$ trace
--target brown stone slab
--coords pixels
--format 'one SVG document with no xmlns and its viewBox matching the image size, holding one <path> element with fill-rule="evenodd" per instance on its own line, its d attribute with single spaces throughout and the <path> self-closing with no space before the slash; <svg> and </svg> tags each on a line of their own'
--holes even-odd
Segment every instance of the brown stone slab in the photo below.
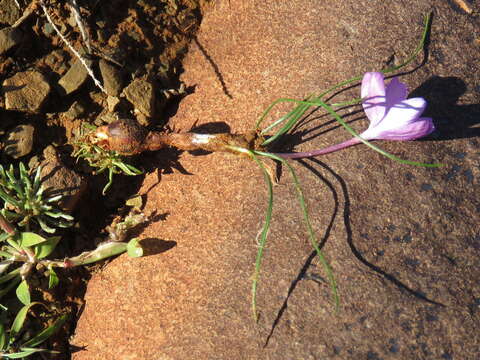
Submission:
<svg viewBox="0 0 480 360">
<path fill-rule="evenodd" d="M 177 115 L 169 122 L 178 130 L 189 130 L 192 125 L 224 121 L 236 133 L 252 129 L 256 119 L 271 101 L 282 96 L 301 98 L 353 76 L 382 68 L 393 54 L 397 62 L 409 55 L 421 35 L 423 14 L 433 9 L 434 13 L 428 64 L 402 78 L 416 94 L 429 100 L 427 115 L 435 118 L 438 130 L 430 140 L 402 143 L 381 143 L 381 147 L 404 158 L 445 163 L 445 167 L 432 170 L 396 164 L 361 146 L 295 165 L 303 185 L 314 228 L 325 242 L 324 251 L 334 269 L 341 298 L 341 310 L 335 315 L 325 276 L 308 243 L 291 182 L 285 169 L 279 185 L 275 187 L 275 211 L 258 292 L 259 324 L 253 322 L 250 307 L 250 282 L 257 246 L 255 239 L 262 225 L 267 198 L 262 176 L 253 162 L 226 154 L 199 156 L 184 154 L 178 160 L 192 176 L 176 171 L 159 177 L 149 173 L 141 190 L 147 197 L 145 211 L 165 214 L 165 219 L 152 223 L 141 236 L 153 255 L 133 260 L 124 255 L 93 276 L 86 295 L 86 305 L 72 343 L 87 348 L 74 354 L 74 360 L 104 359 L 474 359 L 479 351 L 479 279 L 478 180 L 478 92 L 478 50 L 472 37 L 473 19 L 453 11 L 448 2 L 322 1 L 232 1 L 217 2 L 204 18 L 196 45 L 192 44 L 185 63 L 184 81 L 196 91 L 181 102 Z M 314 129 L 295 150 L 313 149 L 349 138 L 342 130 L 324 132 L 334 126 L 320 110 L 309 117 L 305 128 Z M 339 96 L 339 101 L 358 96 L 359 88 Z M 159 165 L 168 161 L 169 151 L 158 152 Z M 356 129 L 365 129 L 366 119 L 352 122 Z M 362 117 L 360 113 L 345 118 L 350 121 Z M 422 296 L 444 305 L 423 301 Z"/>
</svg>

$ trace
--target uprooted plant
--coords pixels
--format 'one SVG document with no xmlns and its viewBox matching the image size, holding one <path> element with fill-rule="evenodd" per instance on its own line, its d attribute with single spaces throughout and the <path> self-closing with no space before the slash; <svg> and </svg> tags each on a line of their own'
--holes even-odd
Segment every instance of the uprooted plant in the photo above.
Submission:
<svg viewBox="0 0 480 360">
<path fill-rule="evenodd" d="M 268 204 L 264 224 L 260 234 L 259 243 L 252 286 L 252 305 L 254 317 L 257 318 L 256 295 L 262 258 L 272 217 L 273 199 L 273 181 L 262 160 L 268 159 L 280 162 L 288 169 L 292 177 L 310 241 L 329 279 L 336 309 L 340 303 L 336 284 L 332 269 L 318 245 L 315 234 L 310 222 L 307 208 L 299 181 L 293 168 L 285 159 L 294 158 L 303 158 L 321 155 L 342 149 L 356 144 L 363 143 L 387 157 L 400 163 L 428 167 L 441 166 L 437 164 L 427 164 L 401 159 L 373 145 L 370 140 L 397 140 L 401 141 L 412 140 L 428 135 L 434 130 L 432 119 L 420 117 L 427 104 L 423 98 L 407 99 L 407 87 L 394 77 L 386 87 L 384 83 L 384 74 L 396 71 L 412 62 L 424 46 L 430 23 L 430 15 L 425 20 L 425 27 L 421 41 L 411 56 L 400 65 L 378 72 L 366 73 L 363 77 L 357 77 L 340 83 L 317 95 L 312 95 L 303 100 L 283 98 L 276 101 L 266 110 L 257 123 L 255 130 L 247 134 L 235 134 L 227 133 L 217 134 L 173 133 L 148 131 L 133 120 L 123 118 L 96 129 L 91 138 L 92 143 L 99 148 L 124 156 L 134 155 L 146 151 L 152 151 L 167 147 L 175 147 L 181 150 L 198 150 L 229 152 L 249 158 L 256 162 L 262 171 L 268 188 Z M 298 153 L 276 153 L 268 151 L 273 143 L 291 130 L 311 107 L 322 108 L 347 130 L 354 138 L 343 143 L 322 149 Z M 350 127 L 334 109 L 344 106 L 352 106 L 361 103 L 370 123 L 368 129 L 359 135 Z M 341 103 L 329 103 L 330 99 L 326 100 L 331 93 L 361 80 L 361 98 Z M 290 102 L 296 104 L 293 110 L 261 130 L 261 126 L 272 108 L 281 102 Z M 279 128 L 275 134 L 267 136 L 274 128 Z"/>
</svg>

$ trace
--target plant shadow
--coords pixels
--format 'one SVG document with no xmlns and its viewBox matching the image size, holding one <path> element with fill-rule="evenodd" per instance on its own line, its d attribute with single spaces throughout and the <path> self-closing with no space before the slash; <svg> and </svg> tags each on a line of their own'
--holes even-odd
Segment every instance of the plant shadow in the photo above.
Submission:
<svg viewBox="0 0 480 360">
<path fill-rule="evenodd" d="M 467 87 L 466 83 L 461 79 L 456 77 L 450 77 L 432 76 L 420 86 L 410 93 L 410 97 L 422 97 L 426 100 L 428 105 L 426 110 L 423 115 L 427 117 L 432 117 L 436 128 L 434 133 L 429 136 L 430 139 L 441 140 L 446 140 L 478 137 L 480 134 L 480 128 L 475 126 L 480 123 L 480 104 L 457 104 L 459 100 L 466 91 Z"/>
<path fill-rule="evenodd" d="M 163 253 L 173 248 L 177 245 L 177 241 L 165 240 L 157 238 L 145 238 L 140 240 L 140 243 L 143 250 L 143 257 L 155 255 Z"/>
<path fill-rule="evenodd" d="M 344 179 L 330 167 L 317 159 L 309 159 L 309 161 L 303 160 L 298 160 L 307 170 L 311 172 L 323 182 L 331 192 L 335 204 L 333 209 L 331 218 L 322 238 L 317 245 L 322 249 L 329 237 L 332 228 L 339 213 L 340 205 L 343 204 L 343 212 L 341 216 L 345 230 L 347 243 L 354 257 L 365 266 L 396 286 L 401 292 L 412 296 L 419 300 L 435 305 L 444 307 L 445 305 L 429 298 L 422 292 L 409 287 L 396 277 L 388 273 L 376 265 L 367 260 L 357 248 L 354 242 L 350 218 L 350 200 L 348 187 Z M 301 280 L 312 280 L 321 283 L 328 283 L 316 274 L 309 274 L 308 271 L 313 261 L 317 255 L 315 251 L 312 251 L 300 269 L 296 277 L 291 283 L 286 296 L 273 322 L 269 333 L 263 346 L 267 347 L 270 340 L 283 315 L 288 307 L 288 302 L 296 287 Z M 339 195 L 333 182 L 327 179 L 321 172 L 322 169 L 335 179 L 341 190 L 341 195 Z"/>
</svg>

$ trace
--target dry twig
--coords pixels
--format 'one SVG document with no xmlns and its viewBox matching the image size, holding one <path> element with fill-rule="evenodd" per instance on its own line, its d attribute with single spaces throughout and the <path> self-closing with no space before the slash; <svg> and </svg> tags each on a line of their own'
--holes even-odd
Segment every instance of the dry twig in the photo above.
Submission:
<svg viewBox="0 0 480 360">
<path fill-rule="evenodd" d="M 87 71 L 89 75 L 93 80 L 96 86 L 100 88 L 101 91 L 107 94 L 106 90 L 104 88 L 100 82 L 95 76 L 92 70 L 87 63 L 80 53 L 71 45 L 52 20 L 44 3 L 43 0 L 39 0 L 41 1 L 39 3 L 48 21 L 52 26 L 55 31 L 59 36 L 62 40 L 69 48 L 80 61 Z"/>
</svg>

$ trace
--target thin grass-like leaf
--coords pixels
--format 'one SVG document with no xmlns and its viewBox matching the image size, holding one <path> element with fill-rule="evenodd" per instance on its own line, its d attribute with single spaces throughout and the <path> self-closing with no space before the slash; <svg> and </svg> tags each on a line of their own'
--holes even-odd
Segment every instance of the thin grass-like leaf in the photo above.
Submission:
<svg viewBox="0 0 480 360">
<path fill-rule="evenodd" d="M 294 126 L 310 107 L 309 105 L 305 104 L 300 104 L 291 112 L 287 115 L 286 120 L 289 119 L 280 130 L 274 135 L 263 142 L 262 145 L 265 146 L 276 141 L 280 137 L 286 133 Z M 261 133 L 264 134 L 263 130 Z"/>
<path fill-rule="evenodd" d="M 41 174 L 42 166 L 38 166 L 36 170 L 36 171 L 33 183 L 33 191 L 36 193 L 39 189 L 40 191 L 41 181 Z"/>
<path fill-rule="evenodd" d="M 10 188 L 14 189 L 17 192 L 17 196 L 21 199 L 25 199 L 25 195 L 23 191 L 22 186 L 21 187 L 17 178 L 15 177 L 13 164 L 12 164 L 9 169 L 6 173 L 10 183 L 9 182 Z"/>
<path fill-rule="evenodd" d="M 258 321 L 258 315 L 256 306 L 257 304 L 257 289 L 263 255 L 268 235 L 271 220 L 272 216 L 273 202 L 273 186 L 272 181 L 268 172 L 264 165 L 253 152 L 249 152 L 251 156 L 254 160 L 259 166 L 263 173 L 264 179 L 267 185 L 268 193 L 268 203 L 264 223 L 261 231 L 256 259 L 255 264 L 255 268 L 252 283 L 252 310 L 255 321 Z"/>
<path fill-rule="evenodd" d="M 351 135 L 359 139 L 363 143 L 386 157 L 399 163 L 418 166 L 425 167 L 440 167 L 444 164 L 433 163 L 433 164 L 424 163 L 402 159 L 378 147 L 367 140 L 364 139 L 347 124 L 330 106 L 320 100 L 312 101 L 304 101 L 292 99 L 283 99 L 284 101 L 289 102 L 293 102 L 303 104 L 308 104 L 314 106 L 318 106 L 323 108 L 333 116 L 337 122 L 341 124 Z"/>
<path fill-rule="evenodd" d="M 43 218 L 41 217 L 37 217 L 36 219 L 38 223 L 42 229 L 43 230 L 48 233 L 51 234 L 55 233 L 56 229 L 52 228 L 47 225 L 45 220 L 48 218 L 41 219 Z"/>
<path fill-rule="evenodd" d="M 118 161 L 114 161 L 113 164 L 120 168 L 126 175 L 134 176 L 142 174 L 143 172 L 140 170 L 131 165 L 123 163 L 124 162 Z"/>
<path fill-rule="evenodd" d="M 282 135 L 289 131 L 308 109 L 309 106 L 303 107 L 300 102 L 293 110 L 286 115 L 282 117 L 271 125 L 261 131 L 261 135 L 265 133 L 288 119 L 291 119 L 287 124 L 274 135 L 266 140 L 262 145 L 267 145 L 272 143 L 278 139 Z M 382 73 L 387 74 L 398 70 L 410 64 L 417 56 L 424 47 L 431 24 L 431 12 L 424 17 L 424 28 L 421 39 L 412 54 L 401 64 L 381 71 Z M 358 76 L 339 83 L 329 88 L 317 96 L 310 95 L 303 103 L 305 105 L 309 102 L 323 101 L 323 98 L 330 93 L 347 85 L 361 80 L 363 76 Z M 283 99 L 277 99 L 265 110 L 257 122 L 256 129 L 258 129 L 266 117 L 275 106 L 283 101 Z M 331 105 L 332 106 L 341 106 L 358 103 L 362 99 L 354 99 L 353 101 Z"/>
<path fill-rule="evenodd" d="M 112 168 L 109 168 L 108 171 L 108 181 L 106 185 L 105 186 L 102 191 L 102 195 L 105 195 L 106 193 L 113 183 L 113 172 Z"/>
<path fill-rule="evenodd" d="M 73 221 L 74 219 L 74 217 L 72 216 L 59 211 L 54 211 L 56 212 L 50 211 L 45 211 L 44 214 L 50 217 L 57 219 L 61 218 L 69 221 Z"/>
<path fill-rule="evenodd" d="M 0 189 L 0 196 L 5 202 L 10 204 L 18 208 L 19 206 L 20 208 L 20 202 L 15 199 L 9 194 L 8 194 L 2 189 Z"/>
<path fill-rule="evenodd" d="M 280 162 L 289 169 L 297 194 L 298 199 L 308 233 L 310 242 L 315 250 L 320 261 L 326 273 L 330 283 L 336 310 L 339 308 L 339 297 L 335 278 L 331 267 L 317 243 L 315 233 L 311 224 L 302 189 L 297 176 L 292 166 L 284 159 L 272 154 L 258 151 L 255 151 L 255 154 L 267 157 Z"/>
</svg>

